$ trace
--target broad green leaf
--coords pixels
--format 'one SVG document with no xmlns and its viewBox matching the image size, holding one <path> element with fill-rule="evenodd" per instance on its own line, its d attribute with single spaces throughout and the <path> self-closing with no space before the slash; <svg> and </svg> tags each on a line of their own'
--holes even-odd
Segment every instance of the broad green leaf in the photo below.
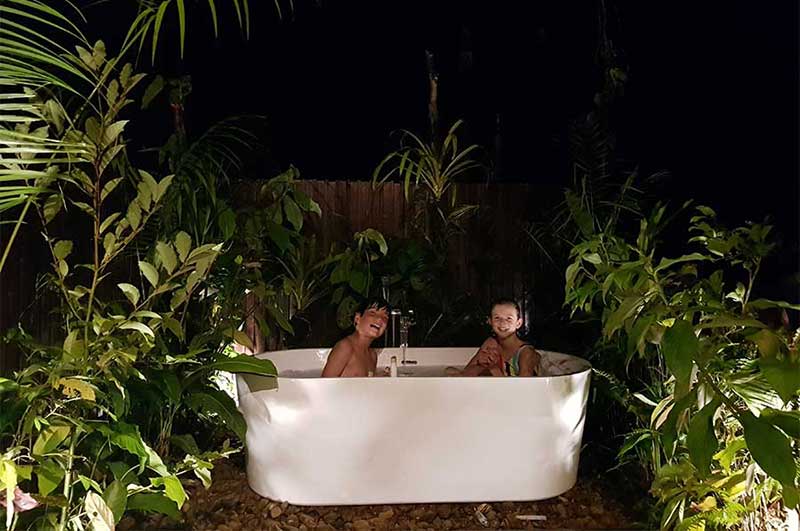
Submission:
<svg viewBox="0 0 800 531">
<path fill-rule="evenodd" d="M 278 247 L 283 254 L 291 245 L 291 233 L 283 226 L 267 220 L 266 227 L 268 236 Z"/>
<path fill-rule="evenodd" d="M 199 455 L 201 451 L 193 436 L 190 434 L 186 434 L 182 435 L 172 435 L 170 438 L 171 443 L 176 447 L 180 449 L 187 454 L 194 455 Z"/>
<path fill-rule="evenodd" d="M 692 253 L 687 255 L 686 255 L 673 259 L 662 258 L 659 264 L 655 269 L 656 274 L 657 273 L 677 263 L 685 262 L 690 261 L 700 261 L 709 259 L 705 255 L 698 253 Z"/>
<path fill-rule="evenodd" d="M 85 512 L 88 518 L 93 531 L 113 531 L 115 528 L 115 517 L 113 513 L 101 496 L 93 491 L 88 491 L 86 497 L 84 507 Z"/>
<path fill-rule="evenodd" d="M 178 510 L 175 502 L 171 500 L 162 494 L 158 493 L 139 493 L 130 497 L 127 504 L 127 510 L 133 510 L 151 513 L 157 513 L 164 514 L 178 521 L 181 519 L 181 514 Z"/>
<path fill-rule="evenodd" d="M 181 263 L 185 262 L 188 256 L 191 249 L 192 243 L 192 239 L 190 235 L 183 231 L 179 231 L 175 238 L 175 247 L 177 250 L 179 258 Z"/>
<path fill-rule="evenodd" d="M 781 350 L 782 343 L 779 337 L 773 332 L 767 329 L 763 329 L 752 335 L 751 338 L 757 345 L 761 356 L 768 358 L 774 358 Z"/>
<path fill-rule="evenodd" d="M 788 435 L 796 439 L 800 439 L 800 411 L 783 411 L 770 408 L 765 408 L 761 413 L 760 417 L 771 424 L 780 428 Z"/>
<path fill-rule="evenodd" d="M 692 369 L 692 361 L 699 351 L 699 343 L 692 326 L 688 321 L 678 320 L 665 331 L 662 341 L 662 350 L 667 366 L 676 379 L 675 390 L 676 398 L 685 395 L 689 388 L 689 381 Z"/>
<path fill-rule="evenodd" d="M 135 330 L 139 332 L 146 337 L 153 339 L 155 335 L 151 328 L 143 323 L 134 321 L 127 321 L 119 326 L 120 329 L 127 330 Z"/>
<path fill-rule="evenodd" d="M 172 274 L 177 265 L 177 258 L 175 252 L 169 243 L 162 242 L 158 242 L 156 248 L 158 256 L 163 266 L 169 274 Z"/>
<path fill-rule="evenodd" d="M 741 437 L 737 437 L 729 442 L 724 449 L 716 453 L 713 457 L 719 462 L 723 469 L 727 474 L 731 474 L 731 466 L 737 456 L 738 452 L 747 447 L 745 440 Z"/>
<path fill-rule="evenodd" d="M 68 240 L 60 240 L 54 245 L 53 252 L 55 258 L 59 260 L 65 259 L 71 252 L 73 248 L 73 242 Z"/>
<path fill-rule="evenodd" d="M 129 204 L 127 211 L 126 218 L 130 225 L 132 230 L 137 230 L 142 220 L 141 209 L 138 202 L 134 201 Z"/>
<path fill-rule="evenodd" d="M 42 431 L 33 446 L 33 454 L 40 456 L 50 453 L 58 447 L 68 436 L 71 430 L 70 426 L 62 425 L 52 425 Z"/>
<path fill-rule="evenodd" d="M 124 294 L 129 301 L 135 306 L 137 305 L 140 298 L 140 294 L 138 288 L 132 284 L 126 283 L 119 283 L 117 285 Z"/>
<path fill-rule="evenodd" d="M 225 209 L 219 216 L 218 221 L 218 225 L 222 233 L 223 238 L 226 240 L 230 239 L 234 234 L 236 227 L 236 216 L 233 210 L 229 209 Z"/>
<path fill-rule="evenodd" d="M 100 234 L 103 234 L 114 221 L 120 216 L 120 212 L 115 212 L 106 217 L 103 221 L 100 226 Z"/>
<path fill-rule="evenodd" d="M 141 105 L 142 109 L 146 109 L 150 104 L 155 97 L 160 93 L 164 86 L 164 79 L 161 75 L 157 75 L 151 82 L 145 90 L 142 100 Z M 155 50 L 152 51 L 155 53 Z"/>
<path fill-rule="evenodd" d="M 293 199 L 287 195 L 283 200 L 284 209 L 288 220 L 292 225 L 297 232 L 302 228 L 303 222 L 302 212 Z"/>
<path fill-rule="evenodd" d="M 153 198 L 155 202 L 159 201 L 164 195 L 168 189 L 175 175 L 168 175 L 163 178 L 158 184 L 157 192 L 155 193 Z"/>
<path fill-rule="evenodd" d="M 114 516 L 114 524 L 119 523 L 123 516 L 127 505 L 127 489 L 125 484 L 118 480 L 115 480 L 110 483 L 103 493 L 102 497 Z"/>
<path fill-rule="evenodd" d="M 764 471 L 784 485 L 794 485 L 796 474 L 796 467 L 789 439 L 785 434 L 763 419 L 758 418 L 746 411 L 740 414 L 739 418 L 744 429 L 744 437 L 751 454 L 755 460 Z"/>
<path fill-rule="evenodd" d="M 138 426 L 121 422 L 117 422 L 112 424 L 99 424 L 96 429 L 108 437 L 110 443 L 118 447 L 139 458 L 140 464 L 140 469 L 142 469 L 149 456 L 148 452 L 139 432 Z"/>
<path fill-rule="evenodd" d="M 748 303 L 747 307 L 751 309 L 759 310 L 764 309 L 773 308 L 775 307 L 800 311 L 800 304 L 793 304 L 782 301 L 775 301 L 767 299 L 758 299 L 752 301 Z"/>
<path fill-rule="evenodd" d="M 109 145 L 115 142 L 124 129 L 125 126 L 128 122 L 128 120 L 122 120 L 109 125 L 105 128 L 104 135 L 104 144 Z"/>
<path fill-rule="evenodd" d="M 113 192 L 113 191 L 119 184 L 124 179 L 121 177 L 117 177 L 119 178 L 110 179 L 104 186 L 101 193 L 101 201 L 104 201 L 109 194 Z"/>
<path fill-rule="evenodd" d="M 643 298 L 637 295 L 632 295 L 625 298 L 620 304 L 609 316 L 606 320 L 604 327 L 604 337 L 610 338 L 622 327 L 626 320 L 632 316 L 640 307 L 644 300 Z"/>
<path fill-rule="evenodd" d="M 46 200 L 43 207 L 43 213 L 46 224 L 51 222 L 56 216 L 60 211 L 63 205 L 63 200 L 60 194 L 51 194 Z"/>
<path fill-rule="evenodd" d="M 792 360 L 786 357 L 780 359 L 776 357 L 763 357 L 758 360 L 759 366 L 764 377 L 770 385 L 778 394 L 785 403 L 787 403 L 800 392 L 800 360 Z"/>
<path fill-rule="evenodd" d="M 689 429 L 686 440 L 687 445 L 691 459 L 702 476 L 706 476 L 709 472 L 713 456 L 717 452 L 718 444 L 713 424 L 713 417 L 721 402 L 715 397 L 712 401 L 707 404 L 698 412 L 694 415 L 689 424 Z"/>
<path fill-rule="evenodd" d="M 166 496 L 177 504 L 178 510 L 182 507 L 187 497 L 184 489 L 179 479 L 175 475 L 165 476 L 166 477 L 154 478 L 151 480 L 154 486 L 159 486 L 164 485 Z"/>
<path fill-rule="evenodd" d="M 57 382 L 57 387 L 61 388 L 64 395 L 68 397 L 78 397 L 82 399 L 94 402 L 96 399 L 95 391 L 91 384 L 83 380 L 75 378 L 60 378 Z"/>
<path fill-rule="evenodd" d="M 63 480 L 65 475 L 65 471 L 54 459 L 39 459 L 38 464 L 35 469 L 39 494 L 43 496 L 47 496 L 53 492 Z"/>
<path fill-rule="evenodd" d="M 0 377 L 0 393 L 11 392 L 17 390 L 20 386 L 14 381 L 6 378 Z"/>
<path fill-rule="evenodd" d="M 361 295 L 365 295 L 365 291 L 367 286 L 367 275 L 361 271 L 356 269 L 351 271 L 349 280 L 349 284 L 352 289 Z"/>
<path fill-rule="evenodd" d="M 230 429 L 238 436 L 241 441 L 245 441 L 246 425 L 244 419 L 231 398 L 221 391 L 208 389 L 203 392 L 198 392 L 190 393 L 187 397 L 187 404 L 196 412 L 207 415 L 216 415 Z"/>
<path fill-rule="evenodd" d="M 277 370 L 274 364 L 270 360 L 262 359 L 247 355 L 239 355 L 234 357 L 228 357 L 220 359 L 204 367 L 202 371 L 216 370 L 234 373 L 248 373 L 266 376 L 277 376 Z"/>
<path fill-rule="evenodd" d="M 103 241 L 103 245 L 105 253 L 104 257 L 108 257 L 114 251 L 117 238 L 114 233 L 110 232 L 104 236 Z"/>
<path fill-rule="evenodd" d="M 69 267 L 65 260 L 58 260 L 58 270 L 62 278 L 66 277 L 69 271 Z"/>
<path fill-rule="evenodd" d="M 675 449 L 675 444 L 678 439 L 678 421 L 681 416 L 694 401 L 697 396 L 693 388 L 691 391 L 675 402 L 668 414 L 661 431 L 661 438 L 665 453 L 669 457 L 673 456 Z"/>
<path fill-rule="evenodd" d="M 139 261 L 138 263 L 140 270 L 145 277 L 148 281 L 154 288 L 158 286 L 159 280 L 159 275 L 157 269 L 151 264 L 145 261 Z"/>
</svg>

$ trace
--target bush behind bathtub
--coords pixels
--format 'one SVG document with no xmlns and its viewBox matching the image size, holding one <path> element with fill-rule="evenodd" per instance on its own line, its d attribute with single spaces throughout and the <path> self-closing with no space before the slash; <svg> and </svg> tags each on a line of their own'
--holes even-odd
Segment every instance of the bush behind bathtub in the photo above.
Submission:
<svg viewBox="0 0 800 531">
<path fill-rule="evenodd" d="M 633 242 L 610 231 L 589 231 L 572 251 L 572 262 L 566 270 L 566 302 L 574 314 L 599 314 L 606 356 L 623 356 L 625 368 L 642 359 L 649 368 L 648 373 L 629 378 L 627 372 L 607 375 L 620 402 L 638 417 L 640 428 L 629 434 L 618 456 L 622 462 L 635 455 L 654 477 L 651 490 L 663 507 L 660 526 L 684 529 L 742 524 L 753 529 L 764 525 L 768 507 L 779 498 L 787 508 L 798 506 L 796 454 L 800 437 L 800 412 L 796 411 L 800 384 L 800 331 L 790 334 L 783 326 L 774 327 L 760 318 L 764 311 L 799 310 L 798 306 L 779 301 L 754 299 L 755 283 L 762 261 L 776 247 L 769 239 L 771 225 L 752 224 L 730 230 L 720 226 L 712 209 L 699 206 L 690 221 L 687 246 L 693 251 L 671 259 L 658 253 L 658 237 L 666 224 L 666 206 L 657 205 L 650 216 L 641 220 L 638 236 Z"/>
</svg>

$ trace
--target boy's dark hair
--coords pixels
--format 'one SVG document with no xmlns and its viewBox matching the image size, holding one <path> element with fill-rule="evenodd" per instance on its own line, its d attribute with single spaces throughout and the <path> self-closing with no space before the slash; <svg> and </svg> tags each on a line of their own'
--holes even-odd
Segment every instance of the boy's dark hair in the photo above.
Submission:
<svg viewBox="0 0 800 531">
<path fill-rule="evenodd" d="M 386 308 L 388 314 L 391 310 L 391 306 L 388 301 L 380 297 L 376 296 L 374 297 L 366 298 L 359 305 L 356 310 L 358 314 L 362 315 L 370 308 L 374 307 L 378 309 L 382 308 Z"/>
<path fill-rule="evenodd" d="M 520 306 L 514 299 L 505 297 L 501 297 L 496 299 L 491 303 L 490 308 L 489 315 L 491 315 L 491 312 L 495 306 L 500 305 L 508 305 L 514 307 L 516 311 L 519 318 L 521 318 L 522 314 Z"/>
</svg>

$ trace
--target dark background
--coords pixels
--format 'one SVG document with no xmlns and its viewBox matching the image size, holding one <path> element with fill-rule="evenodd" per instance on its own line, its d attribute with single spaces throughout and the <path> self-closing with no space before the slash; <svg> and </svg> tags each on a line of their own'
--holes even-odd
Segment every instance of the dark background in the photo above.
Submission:
<svg viewBox="0 0 800 531">
<path fill-rule="evenodd" d="M 539 183 L 545 188 L 569 184 L 568 126 L 593 110 L 592 96 L 600 89 L 601 71 L 595 58 L 599 42 L 601 1 L 464 2 L 296 0 L 293 8 L 281 1 L 281 18 L 273 2 L 251 1 L 250 39 L 241 37 L 231 2 L 218 2 L 221 38 L 214 40 L 206 2 L 189 2 L 186 54 L 179 60 L 176 13 L 168 13 L 155 71 L 192 75 L 193 91 L 187 110 L 188 132 L 196 134 L 215 121 L 231 114 L 265 114 L 269 124 L 267 176 L 292 163 L 306 179 L 366 180 L 383 155 L 397 146 L 389 132 L 403 127 L 425 135 L 427 128 L 427 75 L 424 50 L 433 50 L 440 75 L 440 110 L 444 124 L 466 118 L 465 139 L 486 146 L 498 165 L 494 180 Z M 770 295 L 798 300 L 798 285 L 786 279 L 798 270 L 798 2 L 718 1 L 714 2 L 605 0 L 606 31 L 629 74 L 623 95 L 616 100 L 611 115 L 619 156 L 646 175 L 661 169 L 671 173 L 657 191 L 666 200 L 692 199 L 712 206 L 730 224 L 772 217 L 783 242 L 769 272 L 785 279 L 770 288 Z M 169 135 L 171 116 L 165 107 L 150 114 L 154 145 Z M 109 4 L 102 4 L 89 14 L 107 20 L 110 35 L 114 20 L 128 21 L 117 3 L 114 17 L 108 19 Z"/>
</svg>

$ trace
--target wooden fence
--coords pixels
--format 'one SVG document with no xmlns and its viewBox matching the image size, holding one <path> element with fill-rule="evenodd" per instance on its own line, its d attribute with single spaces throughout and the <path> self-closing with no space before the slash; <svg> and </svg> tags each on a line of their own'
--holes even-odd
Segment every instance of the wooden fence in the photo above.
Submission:
<svg viewBox="0 0 800 531">
<path fill-rule="evenodd" d="M 526 262 L 524 227 L 531 208 L 538 203 L 533 187 L 525 184 L 490 184 L 469 183 L 457 185 L 459 203 L 480 205 L 481 213 L 470 221 L 467 233 L 453 237 L 449 244 L 450 286 L 484 304 L 499 295 L 508 295 L 523 299 L 530 288 Z M 327 249 L 332 242 L 350 243 L 355 232 L 370 228 L 378 230 L 390 239 L 411 237 L 412 206 L 404 199 L 402 187 L 392 182 L 377 190 L 373 190 L 370 182 L 341 182 L 308 180 L 299 182 L 299 188 L 320 203 L 324 215 L 310 221 L 310 227 Z M 36 291 L 36 278 L 47 269 L 49 257 L 35 222 L 22 228 L 4 269 L 0 275 L 0 334 L 15 326 L 21 315 L 27 331 L 46 342 L 59 341 L 57 317 L 51 313 L 55 298 Z M 0 374 L 5 374 L 19 366 L 18 353 L 0 341 Z M 0 224 L 0 250 L 3 246 L 13 227 Z"/>
</svg>

